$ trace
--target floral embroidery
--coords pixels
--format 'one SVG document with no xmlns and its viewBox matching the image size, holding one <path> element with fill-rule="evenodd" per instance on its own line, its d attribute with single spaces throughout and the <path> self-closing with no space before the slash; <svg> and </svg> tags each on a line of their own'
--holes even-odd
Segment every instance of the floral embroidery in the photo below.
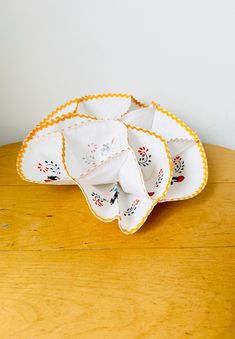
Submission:
<svg viewBox="0 0 235 339">
<path fill-rule="evenodd" d="M 115 137 L 113 137 L 111 141 L 104 144 L 100 145 L 93 143 L 88 144 L 88 150 L 84 156 L 82 158 L 86 164 L 91 165 L 95 165 L 96 163 L 96 156 L 99 156 L 103 157 L 107 156 L 110 152 L 114 143 L 115 139 Z"/>
<path fill-rule="evenodd" d="M 94 165 L 96 164 L 94 155 L 92 154 L 96 151 L 90 151 L 90 150 L 85 154 L 84 158 L 83 156 L 82 158 L 86 164 L 91 165 L 91 164 Z"/>
<path fill-rule="evenodd" d="M 114 201 L 118 201 L 119 192 L 118 187 L 118 186 L 116 183 L 114 186 L 110 191 L 111 193 L 113 190 L 114 194 L 113 196 L 110 200 L 110 204 L 112 205 L 116 202 Z"/>
<path fill-rule="evenodd" d="M 138 150 L 138 153 L 142 156 L 143 156 L 147 153 L 146 152 L 150 151 L 148 149 L 143 146 L 144 147 L 140 147 Z"/>
<path fill-rule="evenodd" d="M 88 148 L 89 148 L 91 153 L 97 152 L 96 151 L 98 148 L 97 144 L 91 143 L 92 144 L 88 144 Z"/>
<path fill-rule="evenodd" d="M 139 204 L 140 200 L 136 199 L 132 202 L 132 205 L 125 211 L 124 212 L 124 216 L 129 216 L 133 215 L 136 209 L 137 209 L 137 205 Z"/>
<path fill-rule="evenodd" d="M 107 202 L 107 199 L 103 198 L 98 194 L 94 192 L 92 194 L 92 199 L 95 203 L 97 206 L 101 207 L 105 204 L 102 203 Z"/>
<path fill-rule="evenodd" d="M 110 151 L 110 144 L 108 143 L 104 144 L 103 143 L 101 150 L 101 155 L 104 156 L 108 155 L 108 154 Z"/>
<path fill-rule="evenodd" d="M 132 204 L 133 206 L 137 206 L 139 204 L 140 200 L 136 199 L 135 199 Z"/>
<path fill-rule="evenodd" d="M 159 187 L 159 186 L 161 183 L 163 179 L 164 175 L 164 173 L 162 169 L 160 169 L 158 175 L 157 182 L 156 180 L 155 186 L 156 188 Z"/>
<path fill-rule="evenodd" d="M 140 156 L 138 162 L 140 166 L 148 166 L 151 161 L 151 154 L 148 154 L 149 150 L 149 149 L 144 146 L 140 147 L 139 146 L 138 152 Z"/>
<path fill-rule="evenodd" d="M 58 180 L 60 179 L 60 173 L 61 175 L 60 168 L 55 162 L 51 161 L 49 161 L 45 160 L 44 163 L 38 163 L 37 167 L 39 170 L 40 171 L 48 174 L 46 179 L 43 181 L 48 182 Z"/>
<path fill-rule="evenodd" d="M 162 169 L 160 169 L 158 173 L 157 181 L 155 182 L 155 186 L 153 187 L 158 188 L 162 181 L 164 176 L 164 173 Z M 154 190 L 153 192 L 148 192 L 148 194 L 150 197 L 154 195 L 155 194 Z"/>
<path fill-rule="evenodd" d="M 39 170 L 45 172 L 43 173 L 48 172 L 48 170 L 49 170 L 47 166 L 40 163 L 38 163 L 38 168 Z"/>
<path fill-rule="evenodd" d="M 183 173 L 184 169 L 184 162 L 180 156 L 178 155 L 173 159 L 174 169 L 174 174 L 171 181 L 171 185 L 175 182 L 181 182 L 186 178 L 182 175 L 177 175 Z"/>
</svg>

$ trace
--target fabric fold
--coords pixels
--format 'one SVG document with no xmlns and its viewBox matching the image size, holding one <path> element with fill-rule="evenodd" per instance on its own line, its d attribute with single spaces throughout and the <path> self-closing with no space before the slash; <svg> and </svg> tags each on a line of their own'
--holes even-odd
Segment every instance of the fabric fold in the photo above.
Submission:
<svg viewBox="0 0 235 339">
<path fill-rule="evenodd" d="M 181 120 L 154 102 L 148 106 L 142 103 L 129 94 L 109 93 L 81 97 L 71 100 L 57 108 L 38 124 L 27 136 L 23 142 L 17 161 L 17 170 L 22 179 L 35 183 L 54 185 L 78 185 L 81 189 L 93 214 L 101 220 L 106 221 L 118 220 L 119 226 L 124 233 L 129 234 L 136 232 L 143 224 L 154 207 L 159 202 L 179 200 L 191 198 L 202 191 L 206 184 L 208 176 L 207 161 L 203 146 L 196 133 Z"/>
</svg>

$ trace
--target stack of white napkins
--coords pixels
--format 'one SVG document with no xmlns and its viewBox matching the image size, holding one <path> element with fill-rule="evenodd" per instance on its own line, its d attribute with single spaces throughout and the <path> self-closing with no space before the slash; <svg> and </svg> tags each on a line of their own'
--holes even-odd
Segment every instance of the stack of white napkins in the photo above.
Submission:
<svg viewBox="0 0 235 339">
<path fill-rule="evenodd" d="M 206 156 L 202 145 L 196 134 L 188 126 L 175 116 L 154 102 L 149 106 L 142 104 L 131 95 L 114 93 L 88 96 L 74 99 L 61 106 L 51 113 L 29 133 L 23 142 L 17 162 L 17 170 L 22 179 L 37 183 L 60 185 L 77 184 L 81 189 L 91 210 L 97 218 L 107 222 L 118 218 L 120 228 L 124 233 L 129 234 L 136 232 L 143 224 L 154 207 L 159 202 L 187 199 L 199 194 L 206 185 L 208 174 Z"/>
</svg>

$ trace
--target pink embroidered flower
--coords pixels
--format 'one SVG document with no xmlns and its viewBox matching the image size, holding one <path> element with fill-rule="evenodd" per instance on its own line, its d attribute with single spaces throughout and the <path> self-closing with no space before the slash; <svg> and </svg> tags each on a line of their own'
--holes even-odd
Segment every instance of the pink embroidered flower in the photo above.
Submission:
<svg viewBox="0 0 235 339">
<path fill-rule="evenodd" d="M 139 204 L 140 200 L 137 199 L 133 201 L 132 204 L 133 206 L 137 206 Z"/>
<path fill-rule="evenodd" d="M 146 155 L 146 154 L 149 150 L 149 149 L 143 146 L 138 149 L 138 153 L 142 156 Z"/>
<path fill-rule="evenodd" d="M 49 168 L 46 166 L 40 163 L 39 162 L 37 167 L 40 171 L 46 173 L 44 172 L 48 172 Z"/>
<path fill-rule="evenodd" d="M 95 204 L 99 206 L 100 207 L 104 206 L 103 205 L 102 201 L 100 199 L 96 199 L 98 200 L 95 200 Z"/>
<path fill-rule="evenodd" d="M 95 153 L 98 148 L 97 144 L 91 143 L 92 144 L 88 144 L 89 150 L 90 148 L 91 153 Z"/>
<path fill-rule="evenodd" d="M 163 179 L 164 175 L 163 169 L 160 169 L 158 173 L 157 180 L 155 183 L 155 186 L 156 188 L 159 187 L 159 186 L 161 183 Z"/>
<path fill-rule="evenodd" d="M 98 194 L 94 192 L 93 192 L 91 196 L 92 196 L 92 199 L 96 205 L 100 207 L 104 206 L 104 201 L 106 202 L 108 201 L 104 198 L 103 198 Z"/>
</svg>

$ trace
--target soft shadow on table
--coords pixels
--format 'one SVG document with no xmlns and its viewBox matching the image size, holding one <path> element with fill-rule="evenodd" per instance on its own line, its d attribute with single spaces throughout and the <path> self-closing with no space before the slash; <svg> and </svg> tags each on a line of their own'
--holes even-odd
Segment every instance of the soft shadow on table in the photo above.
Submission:
<svg viewBox="0 0 235 339">
<path fill-rule="evenodd" d="M 196 196 L 190 199 L 178 201 L 159 203 L 155 206 L 153 210 L 148 217 L 144 225 L 137 232 L 139 235 L 148 233 L 154 228 L 156 228 L 165 223 L 169 216 L 169 214 L 177 216 L 178 213 L 182 213 L 186 209 L 200 209 L 202 205 L 207 204 L 207 202 L 214 194 L 216 189 L 217 183 L 213 184 L 208 184 L 202 192 Z"/>
</svg>

